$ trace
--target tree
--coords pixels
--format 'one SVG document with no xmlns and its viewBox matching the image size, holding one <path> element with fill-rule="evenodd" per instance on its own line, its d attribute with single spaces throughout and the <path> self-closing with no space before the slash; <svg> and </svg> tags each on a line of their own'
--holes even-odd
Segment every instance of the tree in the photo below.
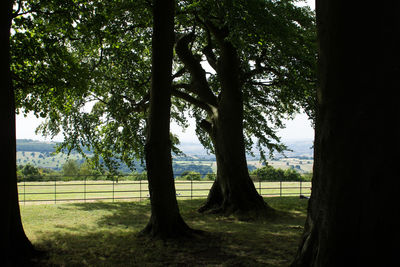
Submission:
<svg viewBox="0 0 400 267">
<path fill-rule="evenodd" d="M 100 174 L 100 172 L 96 170 L 92 164 L 89 161 L 85 160 L 79 167 L 79 175 L 87 177 L 86 178 L 86 179 L 88 178 L 96 180 L 98 175 Z"/>
<path fill-rule="evenodd" d="M 79 173 L 79 166 L 76 160 L 70 159 L 68 159 L 62 166 L 62 171 L 64 176 L 77 176 Z"/>
<path fill-rule="evenodd" d="M 283 170 L 279 168 L 277 169 L 269 165 L 267 165 L 263 167 L 255 170 L 250 173 L 255 176 L 262 181 L 300 181 L 303 179 L 300 173 L 293 169 L 289 169 Z"/>
<path fill-rule="evenodd" d="M 398 157 L 386 157 L 399 147 L 398 137 L 400 133 L 397 124 L 399 115 L 396 96 L 400 80 L 400 60 L 399 45 L 400 25 L 396 16 L 400 11 L 400 2 L 391 0 L 382 5 L 363 5 L 358 2 L 319 0 L 316 5 L 319 47 L 319 74 L 318 105 L 314 151 L 314 166 L 311 197 L 309 202 L 307 221 L 299 249 L 292 266 L 395 266 L 398 261 L 398 250 L 399 230 L 397 221 L 398 211 L 398 193 L 399 184 L 397 164 Z"/>
<path fill-rule="evenodd" d="M 22 170 L 22 173 L 24 177 L 23 179 L 26 181 L 34 180 L 32 181 L 38 180 L 39 177 L 40 179 L 40 174 L 38 168 L 37 168 L 32 165 L 28 163 L 28 164 L 25 165 Z"/>
<path fill-rule="evenodd" d="M 1 240 L 1 246 L 0 250 L 2 254 L 1 261 L 6 266 L 14 266 L 28 264 L 35 251 L 31 243 L 28 239 L 25 233 L 22 225 L 18 200 L 17 183 L 16 156 L 15 117 L 15 108 L 14 91 L 12 85 L 10 69 L 10 30 L 13 13 L 12 12 L 13 1 L 1 1 L 0 8 L 0 68 L 2 83 L 2 87 L 0 91 L 0 120 L 3 128 L 0 134 L 0 139 L 3 156 L 1 163 L 2 175 L 2 191 L 0 198 L 3 208 L 2 217 Z"/>
<path fill-rule="evenodd" d="M 284 171 L 285 180 L 288 181 L 302 181 L 304 179 L 300 173 L 294 169 L 288 169 Z"/>
<path fill-rule="evenodd" d="M 174 21 L 175 1 L 171 0 L 154 0 L 153 6 L 152 69 L 150 99 L 150 107 L 147 128 L 148 128 L 145 151 L 146 153 L 146 163 L 151 205 L 151 216 L 150 220 L 145 228 L 142 232 L 154 237 L 167 238 L 174 238 L 186 235 L 192 231 L 183 220 L 180 214 L 176 196 L 172 166 L 170 131 L 171 81 L 172 63 L 174 40 Z"/>
<path fill-rule="evenodd" d="M 176 57 L 174 62 L 172 112 L 172 117 L 182 125 L 186 122 L 182 112 L 187 109 L 196 118 L 198 136 L 203 145 L 216 154 L 218 169 L 217 178 L 206 205 L 200 210 L 226 213 L 245 213 L 253 209 L 262 214 L 270 210 L 256 191 L 248 173 L 245 155 L 256 145 L 265 157 L 265 148 L 283 150 L 274 128 L 282 127 L 282 118 L 298 110 L 300 106 L 312 111 L 313 65 L 315 58 L 313 42 L 313 18 L 308 10 L 295 7 L 291 1 L 223 1 L 215 5 L 215 1 L 179 1 L 176 31 Z M 33 19 L 29 18 L 32 28 L 20 30 L 19 36 L 30 35 L 41 36 L 36 43 L 45 42 L 45 50 L 36 57 L 43 64 L 15 64 L 16 84 L 20 87 L 34 87 L 34 94 L 28 90 L 22 91 L 20 99 L 23 106 L 35 110 L 40 115 L 47 116 L 48 120 L 42 131 L 55 135 L 62 127 L 65 134 L 64 148 L 79 150 L 84 143 L 98 155 L 94 159 L 103 158 L 108 166 L 113 167 L 118 163 L 114 159 L 118 157 L 131 167 L 135 158 L 143 158 L 146 113 L 149 105 L 149 60 L 151 56 L 148 39 L 151 32 L 147 1 L 92 3 L 81 10 L 79 5 L 66 4 L 58 7 L 49 1 L 47 6 L 34 5 L 30 7 Z M 32 66 L 41 66 L 45 68 L 34 72 L 40 74 L 33 83 L 30 76 L 25 74 Z M 85 104 L 92 101 L 97 102 L 90 112 L 81 112 Z M 207 73 L 201 63 L 206 60 L 216 73 Z M 50 32 L 61 22 L 65 30 L 56 33 Z M 25 42 L 20 43 L 17 37 L 15 47 L 27 47 Z M 17 58 L 22 58 L 17 52 L 24 53 L 25 49 L 16 49 Z M 47 109 L 51 100 L 52 110 Z M 57 54 L 55 63 L 52 55 Z M 50 7 L 54 12 L 46 12 Z"/>
<path fill-rule="evenodd" d="M 200 173 L 193 171 L 186 171 L 182 173 L 181 176 L 184 180 L 198 181 L 202 180 L 200 179 L 202 178 Z"/>
<path fill-rule="evenodd" d="M 12 40 L 13 80 L 17 93 L 17 106 L 27 112 L 32 111 L 38 116 L 47 118 L 47 126 L 38 129 L 54 136 L 62 129 L 65 134 L 65 142 L 58 150 L 75 150 L 84 153 L 84 145 L 96 155 L 91 160 L 98 164 L 102 159 L 108 167 L 115 168 L 118 164 L 118 158 L 123 160 L 129 167 L 133 167 L 134 159 L 144 158 L 145 130 L 145 111 L 148 106 L 148 92 L 150 84 L 151 32 L 151 9 L 147 1 L 98 1 L 87 3 L 87 1 L 50 1 L 22 1 L 21 13 L 30 16 L 19 16 L 14 19 Z M 90 112 L 83 110 L 87 102 L 93 106 Z M 145 29 L 139 32 L 138 28 Z"/>
<path fill-rule="evenodd" d="M 214 1 L 204 1 L 200 3 L 193 3 L 182 11 L 187 15 L 186 19 L 195 25 L 192 31 L 184 34 L 177 42 L 176 52 L 185 69 L 189 74 L 189 82 L 185 84 L 178 83 L 173 94 L 186 100 L 194 106 L 194 115 L 197 121 L 197 132 L 201 142 L 215 153 L 217 161 L 217 178 L 210 192 L 207 203 L 198 210 L 229 214 L 236 213 L 240 214 L 247 213 L 262 215 L 271 210 L 256 191 L 248 173 L 246 158 L 246 150 L 251 151 L 255 137 L 262 156 L 265 160 L 264 148 L 280 151 L 284 148 L 277 143 L 271 142 L 270 138 L 279 141 L 267 118 L 272 118 L 279 127 L 283 115 L 294 111 L 300 98 L 307 99 L 312 89 L 312 83 L 306 81 L 313 79 L 313 52 L 310 43 L 312 20 L 310 15 L 305 10 L 297 9 L 289 2 L 250 1 L 220 2 L 216 5 Z M 307 48 L 298 53 L 293 53 L 296 42 L 292 38 L 300 40 Z M 201 63 L 205 58 L 216 74 L 207 73 Z M 312 97 L 310 102 L 303 106 L 312 106 Z M 192 47 L 202 47 L 193 51 Z"/>
</svg>

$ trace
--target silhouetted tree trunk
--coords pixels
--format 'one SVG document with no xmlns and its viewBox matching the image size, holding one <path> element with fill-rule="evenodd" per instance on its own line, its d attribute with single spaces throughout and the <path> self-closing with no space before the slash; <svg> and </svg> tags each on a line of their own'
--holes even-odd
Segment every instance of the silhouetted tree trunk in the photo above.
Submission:
<svg viewBox="0 0 400 267">
<path fill-rule="evenodd" d="M 242 87 L 240 81 L 239 67 L 240 63 L 236 50 L 230 42 L 225 41 L 224 35 L 219 37 L 219 46 L 222 52 L 218 64 L 217 69 L 221 87 L 221 92 L 218 98 L 218 107 L 216 112 L 211 117 L 211 121 L 208 125 L 204 122 L 203 127 L 209 134 L 213 142 L 217 164 L 217 178 L 213 185 L 206 202 L 199 210 L 201 212 L 208 211 L 226 214 L 236 214 L 240 216 L 251 217 L 256 218 L 262 216 L 268 216 L 272 210 L 258 193 L 249 175 L 246 158 L 245 145 L 243 131 L 243 102 Z"/>
<path fill-rule="evenodd" d="M 149 187 L 151 203 L 151 218 L 143 233 L 148 234 L 154 237 L 167 238 L 173 238 L 188 234 L 191 230 L 183 220 L 180 214 L 177 201 L 172 166 L 170 132 L 171 83 L 172 63 L 174 39 L 174 9 L 175 1 L 171 0 L 155 0 L 153 7 L 153 33 L 152 48 L 153 52 L 152 59 L 152 85 L 150 95 L 150 111 L 149 111 L 146 146 L 146 164 L 149 183 Z"/>
<path fill-rule="evenodd" d="M 247 167 L 243 129 L 243 101 L 242 84 L 240 78 L 240 60 L 235 47 L 225 38 L 229 35 L 226 29 L 215 26 L 211 22 L 207 22 L 210 31 L 216 39 L 221 54 L 215 63 L 222 92 L 217 97 L 212 91 L 208 83 L 205 72 L 196 56 L 191 52 L 189 45 L 194 37 L 193 33 L 184 36 L 177 40 L 176 52 L 190 74 L 192 80 L 189 89 L 199 97 L 194 97 L 174 91 L 174 95 L 182 98 L 207 112 L 208 118 L 202 121 L 199 126 L 206 131 L 212 140 L 217 163 L 217 177 L 210 191 L 206 202 L 198 211 L 203 212 L 210 212 L 228 215 L 233 214 L 246 217 L 246 219 L 269 215 L 272 210 L 257 192 L 250 178 Z"/>
<path fill-rule="evenodd" d="M 0 68 L 1 77 L 0 102 L 0 122 L 2 126 L 0 133 L 0 138 L 2 155 L 1 164 L 1 179 L 2 191 L 0 195 L 0 199 L 4 209 L 2 213 L 1 242 L 1 253 L 4 253 L 0 260 L 4 266 L 11 266 L 28 264 L 29 260 L 33 256 L 34 250 L 24 231 L 21 220 L 18 199 L 16 169 L 16 150 L 15 115 L 15 107 L 14 92 L 12 88 L 10 69 L 10 31 L 12 16 L 12 7 L 13 1 L 5 0 L 1 1 L 0 10 Z"/>
<path fill-rule="evenodd" d="M 363 4 L 357 1 L 331 0 L 317 0 L 317 20 L 320 49 L 319 54 L 319 64 L 318 117 L 316 122 L 315 159 L 311 198 L 309 202 L 308 213 L 305 229 L 298 252 L 292 266 L 394 266 L 398 264 L 399 238 L 398 216 L 399 212 L 399 177 L 398 173 L 399 125 L 398 94 L 400 82 L 400 24 L 398 18 L 400 11 L 400 1 L 387 1 L 378 5 Z"/>
</svg>

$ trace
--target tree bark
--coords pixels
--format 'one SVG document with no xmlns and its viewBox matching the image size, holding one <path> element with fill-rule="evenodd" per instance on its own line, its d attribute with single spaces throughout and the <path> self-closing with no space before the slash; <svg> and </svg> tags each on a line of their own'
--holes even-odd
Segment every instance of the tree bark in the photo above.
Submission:
<svg viewBox="0 0 400 267">
<path fill-rule="evenodd" d="M 318 107 L 314 159 L 314 174 L 312 184 L 312 194 L 309 202 L 308 215 L 300 246 L 292 266 L 394 266 L 398 259 L 398 251 L 399 229 L 397 221 L 398 213 L 398 196 L 399 184 L 397 163 L 399 157 L 392 152 L 399 149 L 399 128 L 397 124 L 399 116 L 396 97 L 400 82 L 400 59 L 399 44 L 400 26 L 397 15 L 400 11 L 400 3 L 396 1 L 388 1 L 381 5 L 363 5 L 358 2 L 317 0 L 317 21 L 319 45 L 319 74 Z"/>
<path fill-rule="evenodd" d="M 246 158 L 245 145 L 243 133 L 243 100 L 239 69 L 240 62 L 235 48 L 227 41 L 221 40 L 220 48 L 222 52 L 217 66 L 217 71 L 221 86 L 221 92 L 219 96 L 218 107 L 217 112 L 211 116 L 211 125 L 207 130 L 213 142 L 217 164 L 217 178 L 210 192 L 206 203 L 199 210 L 200 212 L 209 211 L 221 213 L 229 215 L 236 214 L 245 218 L 255 218 L 264 217 L 270 215 L 272 210 L 258 193 L 249 175 Z"/>
<path fill-rule="evenodd" d="M 183 220 L 180 214 L 177 201 L 172 167 L 170 129 L 171 86 L 173 48 L 174 42 L 174 13 L 175 1 L 171 0 L 155 0 L 153 7 L 153 31 L 152 48 L 153 52 L 152 59 L 152 83 L 150 95 L 150 107 L 148 121 L 148 131 L 145 150 L 146 156 L 146 164 L 149 183 L 149 187 L 151 204 L 151 216 L 150 220 L 145 228 L 142 232 L 156 238 L 176 238 L 191 232 L 191 230 Z"/>
<path fill-rule="evenodd" d="M 232 44 L 226 40 L 227 32 L 223 29 L 219 29 L 210 23 L 208 23 L 211 30 L 217 40 L 221 54 L 215 66 L 221 86 L 220 94 L 216 97 L 210 88 L 204 71 L 198 59 L 193 55 L 188 46 L 194 37 L 193 33 L 179 38 L 175 49 L 179 57 L 191 75 L 190 92 L 197 94 L 198 99 L 182 92 L 177 92 L 173 94 L 206 111 L 208 115 L 207 120 L 203 120 L 200 125 L 208 134 L 212 141 L 217 163 L 217 177 L 209 193 L 206 203 L 200 208 L 198 212 L 210 212 L 228 215 L 235 214 L 247 219 L 269 216 L 272 210 L 264 201 L 256 190 L 248 172 L 245 150 L 245 145 L 243 133 L 243 104 L 242 85 L 240 79 L 240 61 L 236 51 Z"/>
<path fill-rule="evenodd" d="M 2 262 L 7 266 L 12 266 L 28 264 L 35 251 L 31 243 L 26 236 L 21 221 L 18 198 L 16 168 L 16 144 L 15 121 L 15 107 L 14 90 L 13 92 L 10 70 L 10 31 L 12 16 L 12 9 L 13 1 L 2 1 L 0 8 L 1 12 L 0 19 L 0 25 L 1 29 L 0 38 L 0 72 L 2 75 L 2 87 L 0 91 L 0 121 L 4 128 L 0 132 L 0 139 L 3 156 L 1 161 L 2 177 L 2 192 L 0 195 L 0 199 L 4 209 L 2 216 L 1 253 L 3 253 Z"/>
</svg>

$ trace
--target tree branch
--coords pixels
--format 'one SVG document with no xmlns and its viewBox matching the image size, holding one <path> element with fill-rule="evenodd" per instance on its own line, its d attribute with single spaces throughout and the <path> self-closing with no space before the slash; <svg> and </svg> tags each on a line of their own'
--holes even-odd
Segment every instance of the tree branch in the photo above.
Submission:
<svg viewBox="0 0 400 267">
<path fill-rule="evenodd" d="M 202 50 L 203 54 L 205 55 L 210 66 L 216 71 L 217 69 L 217 58 L 214 52 L 213 51 L 213 45 L 210 30 L 206 23 L 201 19 L 200 18 L 199 16 L 195 15 L 196 20 L 200 22 L 203 26 L 206 32 L 207 36 L 207 44 Z"/>
<path fill-rule="evenodd" d="M 174 96 L 184 100 L 196 106 L 197 107 L 202 109 L 209 113 L 213 112 L 212 111 L 210 106 L 206 103 L 188 94 L 177 89 L 178 87 L 179 89 L 179 85 L 173 85 L 173 87 L 171 93 Z"/>
<path fill-rule="evenodd" d="M 217 98 L 211 90 L 208 83 L 205 70 L 202 67 L 199 59 L 194 55 L 192 53 L 189 48 L 189 44 L 195 37 L 193 33 L 189 33 L 178 39 L 175 49 L 177 54 L 179 58 L 182 62 L 191 75 L 192 82 L 193 92 L 198 95 L 201 100 L 211 105 L 217 106 L 218 102 Z"/>
<path fill-rule="evenodd" d="M 208 121 L 204 119 L 199 123 L 199 126 L 210 135 L 212 134 L 212 124 Z"/>
<path fill-rule="evenodd" d="M 178 78 L 182 76 L 186 73 L 186 69 L 185 68 L 181 68 L 181 69 L 176 72 L 176 73 L 172 75 L 172 80 L 175 80 L 173 79 Z"/>
</svg>

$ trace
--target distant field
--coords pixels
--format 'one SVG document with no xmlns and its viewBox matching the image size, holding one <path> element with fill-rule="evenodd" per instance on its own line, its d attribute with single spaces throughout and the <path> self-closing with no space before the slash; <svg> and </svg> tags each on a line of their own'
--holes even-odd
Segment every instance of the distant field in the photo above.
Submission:
<svg viewBox="0 0 400 267">
<path fill-rule="evenodd" d="M 17 151 L 17 165 L 24 165 L 29 164 L 33 165 L 37 167 L 41 167 L 57 169 L 61 169 L 63 164 L 69 159 L 77 160 L 82 162 L 83 158 L 80 154 L 70 154 L 70 155 L 59 153 L 61 154 L 53 154 L 49 152 L 43 153 L 39 152 L 23 151 Z"/>
<path fill-rule="evenodd" d="M 22 165 L 31 164 L 35 166 L 40 167 L 56 169 L 61 169 L 63 164 L 69 159 L 77 160 L 79 162 L 83 162 L 83 157 L 78 154 L 71 154 L 69 157 L 65 154 L 58 154 L 54 155 L 50 153 L 33 152 L 25 151 L 18 151 L 17 154 L 17 164 Z M 268 164 L 276 168 L 286 169 L 293 168 L 301 173 L 305 173 L 312 172 L 313 163 L 313 159 L 285 158 L 281 158 L 276 160 L 268 160 Z M 181 166 L 179 167 L 192 166 L 199 166 L 210 167 L 213 172 L 216 173 L 217 166 L 216 161 L 210 160 L 174 160 L 174 164 Z M 261 162 L 257 160 L 248 160 L 248 165 L 256 168 L 260 168 L 263 166 Z M 196 172 L 196 169 L 192 170 Z"/>
<path fill-rule="evenodd" d="M 148 198 L 149 194 L 147 181 L 121 181 L 117 182 L 107 181 L 73 181 L 69 182 L 23 182 L 18 184 L 19 196 L 20 202 L 30 203 L 51 202 L 55 203 L 69 201 L 78 201 L 82 202 L 86 201 L 103 200 L 115 201 L 127 199 L 140 200 Z M 255 186 L 260 194 L 264 196 L 297 196 L 301 194 L 308 195 L 311 193 L 311 182 L 255 182 Z M 193 198 L 203 198 L 207 196 L 212 185 L 212 181 L 182 181 L 176 180 L 175 185 L 178 198 L 188 199 Z"/>
</svg>

